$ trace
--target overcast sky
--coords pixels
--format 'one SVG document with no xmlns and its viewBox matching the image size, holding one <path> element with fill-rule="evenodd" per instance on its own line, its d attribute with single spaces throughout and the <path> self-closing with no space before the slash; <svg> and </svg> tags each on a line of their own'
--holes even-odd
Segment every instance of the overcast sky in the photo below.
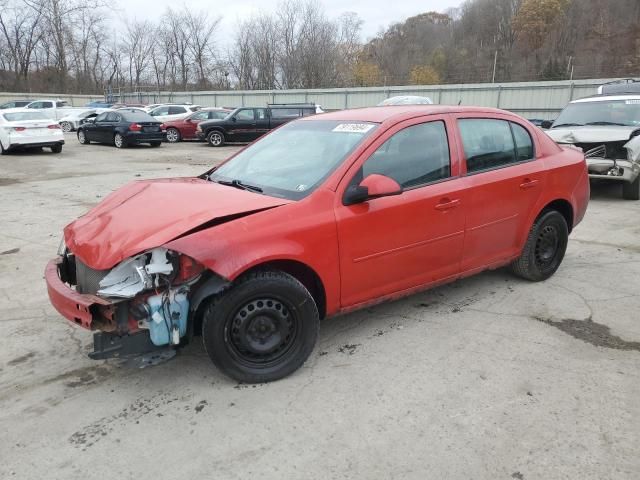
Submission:
<svg viewBox="0 0 640 480">
<path fill-rule="evenodd" d="M 419 13 L 430 11 L 442 11 L 448 8 L 459 6 L 463 0 L 319 0 L 330 18 L 335 18 L 345 12 L 353 11 L 357 13 L 364 22 L 362 29 L 363 41 L 373 37 L 381 28 Z M 188 0 L 183 3 L 197 11 L 206 10 L 213 16 L 223 16 L 217 36 L 217 42 L 224 43 L 232 33 L 239 20 L 249 17 L 253 12 L 264 11 L 273 12 L 277 7 L 279 0 L 226 0 L 221 1 L 211 0 Z M 173 0 L 136 0 L 132 1 L 120 0 L 120 17 L 127 18 L 135 17 L 140 20 L 145 18 L 154 19 L 160 16 L 168 6 L 176 7 L 182 4 Z"/>
</svg>

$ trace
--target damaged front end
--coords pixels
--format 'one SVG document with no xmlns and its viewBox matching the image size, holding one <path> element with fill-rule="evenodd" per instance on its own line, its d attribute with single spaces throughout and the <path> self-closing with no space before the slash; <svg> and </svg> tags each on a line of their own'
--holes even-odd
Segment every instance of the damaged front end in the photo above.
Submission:
<svg viewBox="0 0 640 480">
<path fill-rule="evenodd" d="M 61 314 L 74 323 L 88 329 L 101 331 L 94 335 L 94 351 L 89 356 L 95 359 L 133 356 L 179 345 L 189 334 L 190 320 L 203 297 L 202 293 L 193 296 L 204 284 L 208 294 L 220 291 L 226 283 L 222 278 L 208 272 L 204 267 L 189 257 L 167 249 L 160 246 L 125 260 L 109 270 L 94 270 L 65 247 L 59 257 L 51 262 L 47 268 L 46 277 L 49 295 L 53 305 Z"/>
<path fill-rule="evenodd" d="M 616 141 L 601 143 L 577 143 L 575 145 L 584 151 L 590 177 L 595 178 L 611 179 L 632 182 L 640 173 L 640 136 L 636 136 L 627 141 Z"/>
</svg>

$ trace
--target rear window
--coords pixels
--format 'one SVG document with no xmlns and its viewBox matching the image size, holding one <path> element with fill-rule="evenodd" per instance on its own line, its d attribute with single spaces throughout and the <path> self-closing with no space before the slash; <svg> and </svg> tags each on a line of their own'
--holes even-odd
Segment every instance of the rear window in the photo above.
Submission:
<svg viewBox="0 0 640 480">
<path fill-rule="evenodd" d="M 275 119 L 293 119 L 297 118 L 301 116 L 301 108 L 271 108 L 271 117 Z"/>
<path fill-rule="evenodd" d="M 144 112 L 134 112 L 128 111 L 130 112 L 122 112 L 122 116 L 126 122 L 159 122 L 155 118 L 148 114 Z"/>
<path fill-rule="evenodd" d="M 39 120 L 45 120 L 49 119 L 42 113 L 33 111 L 35 112 L 24 112 L 6 113 L 2 116 L 4 116 L 5 120 L 13 122 L 14 121 Z"/>
</svg>

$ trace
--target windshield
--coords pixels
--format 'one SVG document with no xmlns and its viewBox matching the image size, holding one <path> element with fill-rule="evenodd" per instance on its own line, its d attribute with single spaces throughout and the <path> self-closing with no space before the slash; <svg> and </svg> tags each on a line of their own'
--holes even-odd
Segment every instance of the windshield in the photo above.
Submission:
<svg viewBox="0 0 640 480">
<path fill-rule="evenodd" d="M 323 120 L 295 121 L 287 124 L 251 145 L 210 174 L 209 180 L 225 182 L 235 181 L 236 186 L 240 184 L 256 187 L 268 195 L 295 200 L 303 198 L 309 194 L 369 135 L 377 128 L 377 124 L 361 122 L 345 122 Z"/>
<path fill-rule="evenodd" d="M 39 112 L 16 112 L 14 113 L 6 113 L 3 115 L 6 120 L 11 122 L 16 121 L 39 120 L 47 120 L 47 117 L 43 113 Z"/>
<path fill-rule="evenodd" d="M 635 126 L 640 125 L 640 100 L 629 99 L 627 100 L 616 100 L 585 102 L 575 103 L 569 104 L 555 121 L 552 128 L 557 128 L 563 126 L 606 125 L 612 125 Z"/>
</svg>

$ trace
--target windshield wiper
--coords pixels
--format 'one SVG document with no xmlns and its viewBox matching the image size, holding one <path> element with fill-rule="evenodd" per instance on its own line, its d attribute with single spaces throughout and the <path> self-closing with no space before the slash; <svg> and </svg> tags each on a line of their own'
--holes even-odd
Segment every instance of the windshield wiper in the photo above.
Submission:
<svg viewBox="0 0 640 480">
<path fill-rule="evenodd" d="M 605 125 L 622 126 L 628 126 L 628 125 L 621 123 L 605 121 L 598 121 L 594 122 L 589 122 L 584 125 L 600 125 L 607 126 Z"/>
<path fill-rule="evenodd" d="M 561 124 L 557 124 L 552 126 L 552 128 L 566 127 L 573 126 L 584 126 L 583 124 L 575 123 L 563 123 Z"/>
<path fill-rule="evenodd" d="M 223 185 L 230 186 L 241 189 L 261 193 L 263 192 L 263 189 L 260 187 L 248 184 L 236 179 L 226 180 L 217 179 L 212 181 L 214 181 L 218 183 Z"/>
</svg>

